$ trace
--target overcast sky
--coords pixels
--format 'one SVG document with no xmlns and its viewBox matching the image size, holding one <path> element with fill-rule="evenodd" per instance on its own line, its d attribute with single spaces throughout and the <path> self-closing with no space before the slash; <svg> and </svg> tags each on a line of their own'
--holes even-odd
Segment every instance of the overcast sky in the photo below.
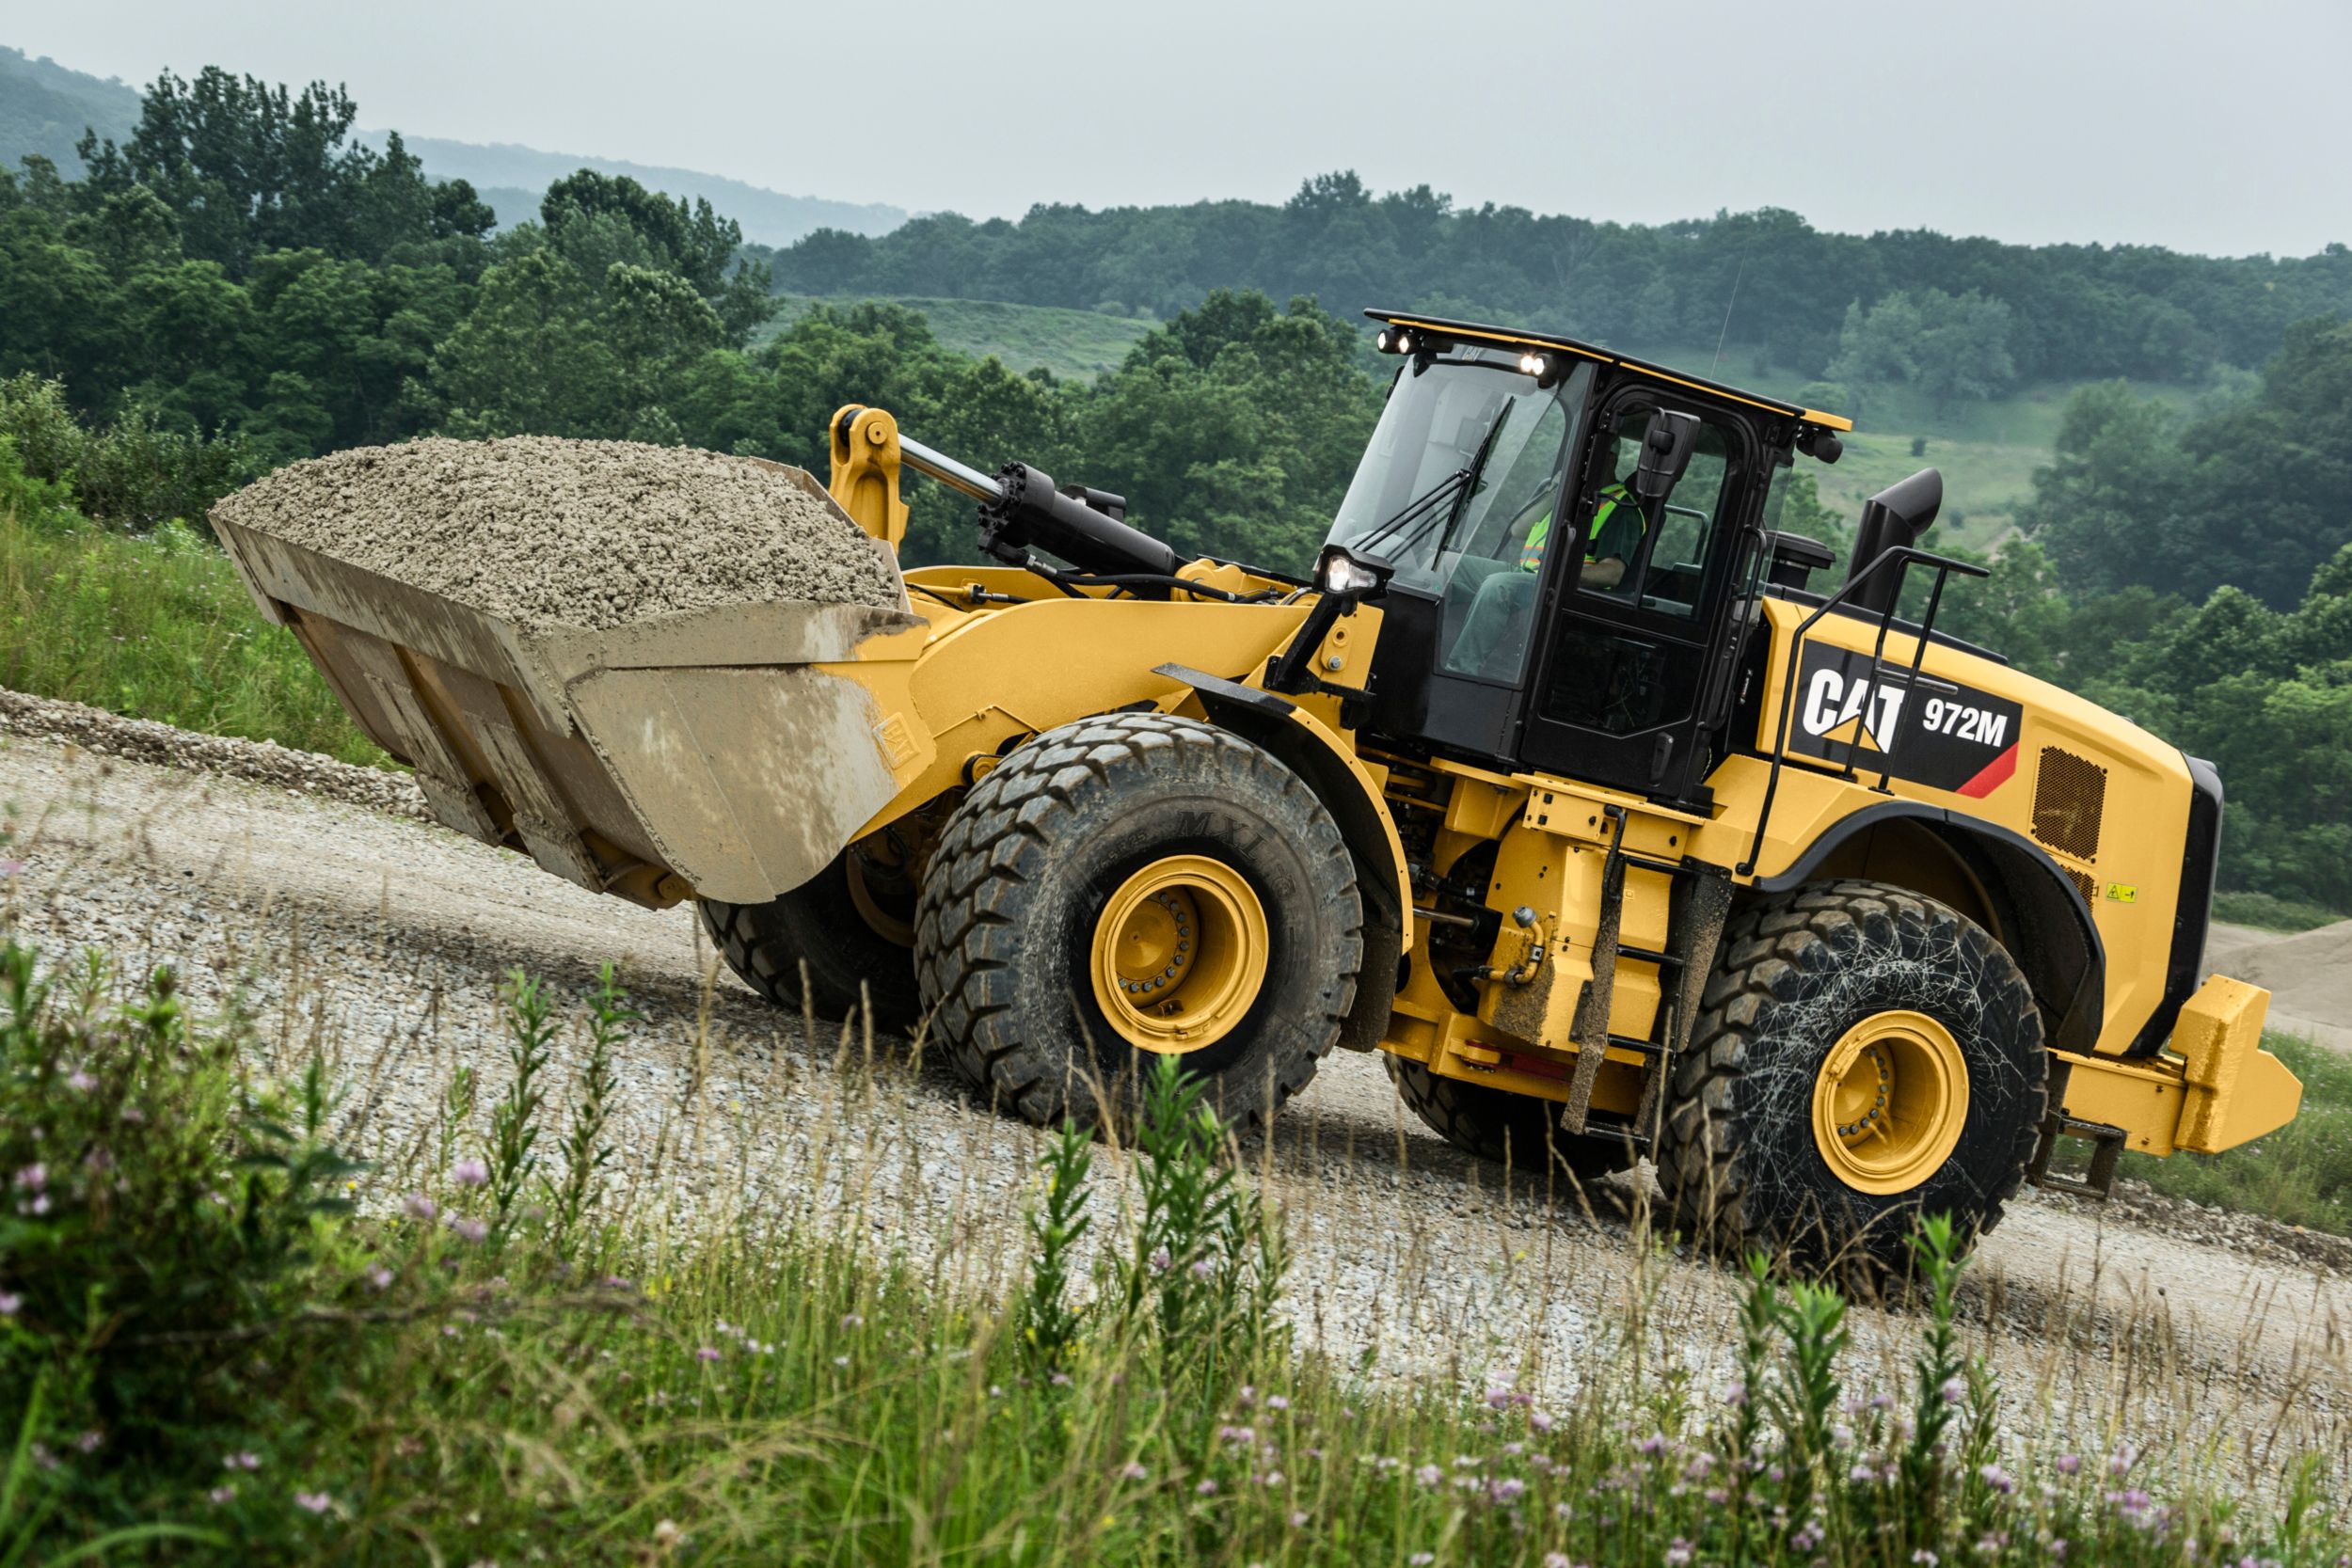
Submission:
<svg viewBox="0 0 2352 1568">
<path fill-rule="evenodd" d="M 1640 222 L 1777 204 L 1838 231 L 1921 226 L 2019 241 L 2152 242 L 2208 253 L 2305 253 L 2352 237 L 2352 0 L 1883 0 L 1804 6 L 1703 0 L 1184 0 L 1179 2 L 660 0 L 4 0 L 0 41 L 134 84 L 210 63 L 288 82 L 322 77 L 348 85 L 369 126 L 700 168 L 794 193 L 1009 216 L 1042 200 L 1104 205 L 1232 197 L 1281 200 L 1311 172 L 1353 166 L 1376 190 L 1427 183 L 1456 198 Z"/>
</svg>

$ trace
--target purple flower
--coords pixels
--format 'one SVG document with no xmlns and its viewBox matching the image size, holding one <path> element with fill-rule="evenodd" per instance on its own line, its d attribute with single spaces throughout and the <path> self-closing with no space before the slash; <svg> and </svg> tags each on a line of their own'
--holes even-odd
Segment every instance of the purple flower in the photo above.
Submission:
<svg viewBox="0 0 2352 1568">
<path fill-rule="evenodd" d="M 1563 1552 L 1554 1551 L 1547 1553 L 1542 1560 L 1542 1568 L 1572 1568 L 1571 1560 Z"/>
<path fill-rule="evenodd" d="M 377 1265 L 368 1271 L 366 1277 L 371 1290 L 381 1291 L 389 1289 L 393 1282 L 394 1276 L 393 1272 L 388 1267 Z"/>
<path fill-rule="evenodd" d="M 470 1243 L 479 1243 L 486 1238 L 488 1227 L 485 1221 L 472 1218 L 453 1217 L 449 1222 L 451 1230 L 462 1240 Z"/>
<path fill-rule="evenodd" d="M 1986 1485 L 1994 1491 L 2006 1495 L 2015 1492 L 2015 1482 L 2013 1477 L 1997 1464 L 1985 1464 L 1978 1473 Z"/>
<path fill-rule="evenodd" d="M 1278 1411 L 1289 1409 L 1290 1402 L 1286 1396 L 1275 1394 L 1267 1397 L 1265 1403 L 1268 1409 Z"/>
<path fill-rule="evenodd" d="M 861 1315 L 855 1312 L 851 1312 L 844 1315 L 840 1321 L 840 1326 L 845 1329 L 852 1329 L 863 1325 L 865 1321 Z"/>
<path fill-rule="evenodd" d="M 721 1359 L 721 1352 L 714 1347 L 706 1345 L 699 1348 L 695 1354 L 698 1360 L 707 1363 L 712 1363 Z"/>
<path fill-rule="evenodd" d="M 460 1160 L 453 1166 L 451 1174 L 453 1182 L 460 1187 L 478 1187 L 485 1185 L 490 1178 L 485 1163 L 476 1159 Z"/>
<path fill-rule="evenodd" d="M 1549 1414 L 1538 1408 L 1531 1408 L 1527 1418 L 1531 1429 L 1540 1433 L 1549 1433 L 1554 1428 L 1554 1418 Z"/>
<path fill-rule="evenodd" d="M 2139 1449 L 2134 1445 L 2126 1441 L 2110 1457 L 2108 1464 L 2110 1474 L 2119 1479 L 2127 1474 L 2137 1463 L 2139 1456 Z"/>
<path fill-rule="evenodd" d="M 1196 1485 L 1195 1490 L 1199 1496 L 1213 1496 L 1217 1490 L 1217 1483 L 1212 1479 L 1204 1479 Z"/>
<path fill-rule="evenodd" d="M 2055 1466 L 2060 1475 L 2071 1477 L 2078 1473 L 2082 1463 L 2078 1455 L 2071 1453 L 2063 1453 L 2056 1460 Z"/>
<path fill-rule="evenodd" d="M 328 1494 L 322 1492 L 295 1492 L 294 1501 L 297 1506 L 314 1514 L 325 1514 L 332 1505 L 332 1498 Z"/>
<path fill-rule="evenodd" d="M 13 1317 L 19 1312 L 23 1302 L 22 1294 L 0 1291 L 0 1317 Z"/>
<path fill-rule="evenodd" d="M 1940 1391 L 1941 1398 L 1947 1404 L 1956 1405 L 1961 1403 L 1966 1393 L 1966 1385 L 1961 1377 L 1955 1376 L 1947 1380 L 1942 1386 Z"/>
<path fill-rule="evenodd" d="M 1148 1469 L 1138 1462 L 1131 1460 L 1121 1467 L 1119 1473 L 1123 1479 L 1140 1481 L 1148 1479 Z"/>
<path fill-rule="evenodd" d="M 77 1450 L 86 1454 L 96 1451 L 103 1445 L 103 1439 L 102 1433 L 94 1430 L 86 1430 L 75 1438 L 74 1446 Z"/>
<path fill-rule="evenodd" d="M 1310 1522 L 1311 1516 L 1306 1511 L 1294 1511 L 1289 1516 L 1289 1524 L 1292 1528 L 1296 1529 L 1304 1528 Z"/>
<path fill-rule="evenodd" d="M 223 1462 L 224 1467 L 232 1470 L 256 1471 L 261 1467 L 262 1460 L 256 1453 L 246 1450 L 226 1456 Z"/>
<path fill-rule="evenodd" d="M 20 1169 L 12 1180 L 12 1185 L 21 1191 L 39 1192 L 46 1185 L 46 1173 L 45 1164 L 36 1163 Z"/>
<path fill-rule="evenodd" d="M 1526 1483 L 1518 1478 L 1502 1478 L 1489 1482 L 1488 1495 L 1490 1500 L 1498 1504 L 1507 1505 L 1516 1502 L 1526 1491 Z"/>
<path fill-rule="evenodd" d="M 437 1215 L 437 1206 L 431 1198 L 421 1193 L 408 1195 L 404 1203 L 405 1212 L 413 1219 L 429 1222 Z"/>
<path fill-rule="evenodd" d="M 1248 1426 L 1225 1425 L 1220 1427 L 1218 1434 L 1220 1440 L 1229 1443 L 1247 1445 L 1255 1442 L 1254 1429 Z"/>
<path fill-rule="evenodd" d="M 1215 1264 L 1212 1259 L 1202 1258 L 1195 1260 L 1189 1267 L 1189 1273 L 1196 1281 L 1207 1281 L 1215 1273 Z"/>
<path fill-rule="evenodd" d="M 1435 1561 L 1435 1554 L 1424 1551 L 1412 1554 L 1406 1561 L 1414 1568 L 1426 1568 Z"/>
<path fill-rule="evenodd" d="M 1167 1247 L 1163 1246 L 1155 1249 L 1150 1256 L 1148 1261 L 1149 1266 L 1153 1273 L 1166 1273 L 1172 1265 L 1172 1259 Z"/>
<path fill-rule="evenodd" d="M 1664 1555 L 1664 1561 L 1668 1568 L 1688 1568 L 1693 1558 L 1693 1546 L 1685 1539 L 1677 1536 L 1671 1542 Z"/>
<path fill-rule="evenodd" d="M 68 1086 L 78 1092 L 87 1093 L 97 1086 L 97 1080 L 86 1071 L 76 1069 L 67 1079 Z"/>
<path fill-rule="evenodd" d="M 1442 1478 L 1442 1472 L 1435 1464 L 1424 1464 L 1414 1470 L 1415 1481 L 1425 1489 L 1437 1486 Z"/>
<path fill-rule="evenodd" d="M 232 1484 L 224 1484 L 210 1490 L 207 1494 L 207 1500 L 215 1506 L 225 1505 L 235 1497 L 238 1489 Z"/>
</svg>

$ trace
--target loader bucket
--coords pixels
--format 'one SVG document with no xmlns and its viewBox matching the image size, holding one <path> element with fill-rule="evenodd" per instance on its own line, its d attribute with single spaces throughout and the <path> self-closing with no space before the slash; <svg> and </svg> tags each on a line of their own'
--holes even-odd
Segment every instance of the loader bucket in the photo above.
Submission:
<svg viewBox="0 0 2352 1568">
<path fill-rule="evenodd" d="M 298 638 L 355 721 L 385 751 L 413 768 L 433 815 L 445 825 L 492 845 L 516 848 L 580 886 L 660 908 L 692 895 L 740 903 L 763 903 L 815 877 L 897 793 L 889 755 L 875 731 L 883 717 L 862 684 L 815 667 L 856 659 L 867 640 L 924 624 L 900 608 L 815 602 L 753 603 L 657 616 L 606 630 L 522 626 L 389 577 L 216 516 L 219 538 L 264 614 Z M 785 473 L 818 497 L 824 489 L 801 469 Z M 896 582 L 896 560 L 880 541 L 863 541 L 885 559 Z"/>
</svg>

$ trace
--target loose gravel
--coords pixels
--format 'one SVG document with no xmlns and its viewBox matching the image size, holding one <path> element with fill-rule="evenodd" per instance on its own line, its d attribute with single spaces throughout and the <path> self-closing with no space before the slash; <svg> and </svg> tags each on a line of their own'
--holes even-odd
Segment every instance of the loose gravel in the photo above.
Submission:
<svg viewBox="0 0 2352 1568">
<path fill-rule="evenodd" d="M 347 1115 L 381 1180 L 401 1181 L 437 1145 L 446 1089 L 456 1065 L 479 1073 L 486 1107 L 504 1088 L 496 998 L 501 974 L 519 965 L 574 999 L 593 986 L 597 964 L 618 964 L 645 1019 L 625 1042 L 613 1133 L 629 1201 L 684 1223 L 711 1212 L 856 1228 L 918 1266 L 994 1288 L 1023 1257 L 1018 1216 L 1033 1186 L 1038 1135 L 978 1106 L 935 1066 L 863 1069 L 866 1046 L 764 1005 L 717 966 L 684 911 L 651 913 L 549 879 L 524 858 L 315 795 L 303 797 L 200 772 L 192 749 L 161 768 L 67 751 L 33 738 L 0 746 L 0 799 L 11 803 L 13 873 L 0 871 L 0 926 L 54 955 L 112 950 L 126 964 L 170 961 L 198 1006 L 235 994 L 261 1019 L 258 1050 L 281 1071 L 311 1050 L 327 1051 L 353 1089 Z M 1620 1338 L 1708 1391 L 1726 1379 L 1737 1281 L 1729 1272 L 1628 1236 L 1638 1186 L 1601 1193 L 1591 1208 L 1459 1156 L 1403 1117 L 1373 1058 L 1338 1053 L 1286 1114 L 1260 1171 L 1287 1209 L 1294 1268 L 1288 1280 L 1302 1341 L 1388 1372 L 1421 1372 L 1480 1387 L 1518 1380 L 1549 1402 L 1567 1400 Z M 1981 1252 L 1970 1295 L 1973 1331 L 2011 1390 L 2012 1415 L 2110 1442 L 2119 1433 L 2154 1443 L 2179 1435 L 2239 1455 L 2235 1435 L 2275 1426 L 2342 1458 L 2330 1480 L 2352 1488 L 2352 1279 L 2316 1260 L 2266 1257 L 2175 1234 L 2165 1217 L 2022 1200 Z M 1857 1307 L 1851 1376 L 1892 1376 L 1913 1345 L 1914 1318 Z M 1099 1157 L 1098 1233 L 1117 1235 L 1122 1159 Z M 550 1103 L 565 1102 L 587 1051 L 576 1028 L 561 1041 Z M 2263 1482 L 2262 1443 L 2244 1444 L 2248 1485 Z"/>
<path fill-rule="evenodd" d="M 783 475 L 746 459 L 644 444 L 525 436 L 487 442 L 430 438 L 396 446 L 355 449 L 281 468 L 217 503 L 213 517 L 291 542 L 529 627 L 609 628 L 661 614 L 755 602 L 812 601 L 898 608 L 903 591 L 864 534 L 841 515 Z"/>
</svg>

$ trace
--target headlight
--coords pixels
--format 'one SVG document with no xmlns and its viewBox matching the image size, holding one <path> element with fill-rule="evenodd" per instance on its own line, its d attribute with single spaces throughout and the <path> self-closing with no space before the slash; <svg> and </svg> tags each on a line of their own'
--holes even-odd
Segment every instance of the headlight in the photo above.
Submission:
<svg viewBox="0 0 2352 1568">
<path fill-rule="evenodd" d="M 1320 592 L 1341 597 L 1359 597 L 1377 590 L 1387 578 L 1385 571 L 1350 556 L 1343 548 L 1333 546 L 1325 552 L 1318 566 L 1316 580 Z"/>
</svg>

